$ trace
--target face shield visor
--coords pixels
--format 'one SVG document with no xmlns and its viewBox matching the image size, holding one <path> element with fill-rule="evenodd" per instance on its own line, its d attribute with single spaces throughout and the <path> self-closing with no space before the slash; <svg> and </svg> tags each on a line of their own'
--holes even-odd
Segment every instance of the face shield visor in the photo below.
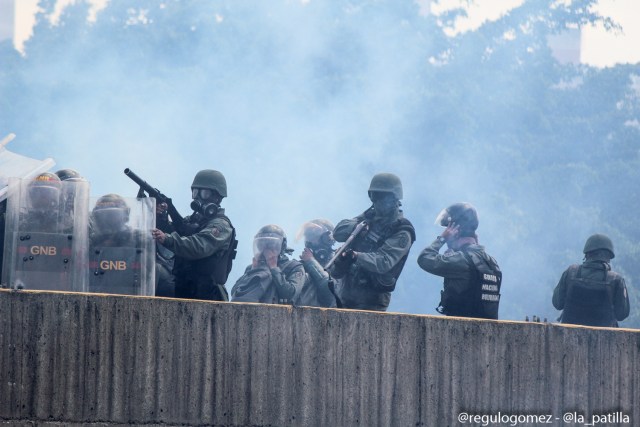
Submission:
<svg viewBox="0 0 640 427">
<path fill-rule="evenodd" d="M 29 190 L 29 197 L 31 205 L 33 208 L 42 210 L 54 208 L 58 205 L 60 196 L 60 189 L 54 186 L 42 185 L 34 185 Z"/>
<path fill-rule="evenodd" d="M 102 231 L 115 232 L 124 229 L 128 219 L 128 214 L 126 209 L 114 207 L 104 208 L 94 209 L 92 214 L 96 225 Z"/>
<path fill-rule="evenodd" d="M 305 246 L 312 248 L 319 246 L 332 246 L 335 241 L 330 231 L 318 224 L 312 222 L 308 222 L 302 225 L 296 236 L 296 243 L 303 239 L 305 240 Z"/>
<path fill-rule="evenodd" d="M 283 237 L 276 234 L 261 234 L 254 238 L 253 246 L 253 250 L 254 256 L 267 255 L 276 255 L 281 253 L 283 241 Z"/>
<path fill-rule="evenodd" d="M 452 219 L 449 212 L 447 208 L 445 208 L 438 214 L 436 218 L 434 223 L 435 225 L 439 225 L 444 227 L 448 227 L 452 220 Z"/>
</svg>

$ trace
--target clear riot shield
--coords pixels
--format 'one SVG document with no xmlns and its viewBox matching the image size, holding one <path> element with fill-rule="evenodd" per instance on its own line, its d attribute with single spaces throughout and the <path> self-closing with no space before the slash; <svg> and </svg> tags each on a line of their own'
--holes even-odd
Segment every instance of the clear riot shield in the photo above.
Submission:
<svg viewBox="0 0 640 427">
<path fill-rule="evenodd" d="M 40 173 L 48 170 L 56 164 L 50 157 L 43 160 L 38 160 L 9 151 L 5 147 L 15 136 L 13 133 L 0 140 L 0 202 L 6 198 L 8 189 L 8 181 L 10 177 L 23 178 L 29 178 L 34 177 Z"/>
<path fill-rule="evenodd" d="M 3 272 L 2 282 L 15 289 L 55 290 L 64 291 L 86 291 L 87 279 L 85 268 L 88 248 L 87 231 L 89 192 L 89 182 L 63 182 L 10 178 L 8 182 L 6 224 Z"/>
<path fill-rule="evenodd" d="M 115 194 L 109 194 L 90 201 L 91 209 L 89 239 L 89 292 L 152 296 L 155 292 L 155 244 L 150 231 L 155 227 L 155 198 L 124 198 Z"/>
</svg>

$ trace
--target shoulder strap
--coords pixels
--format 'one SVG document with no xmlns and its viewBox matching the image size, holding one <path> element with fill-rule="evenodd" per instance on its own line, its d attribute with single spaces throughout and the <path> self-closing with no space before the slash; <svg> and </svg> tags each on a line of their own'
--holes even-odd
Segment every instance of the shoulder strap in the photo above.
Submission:
<svg viewBox="0 0 640 427">
<path fill-rule="evenodd" d="M 416 236 L 415 229 L 412 224 L 409 220 L 403 217 L 396 221 L 395 225 L 393 228 L 393 232 L 392 234 L 397 232 L 400 231 L 408 231 L 411 237 L 412 243 L 416 241 Z"/>
</svg>

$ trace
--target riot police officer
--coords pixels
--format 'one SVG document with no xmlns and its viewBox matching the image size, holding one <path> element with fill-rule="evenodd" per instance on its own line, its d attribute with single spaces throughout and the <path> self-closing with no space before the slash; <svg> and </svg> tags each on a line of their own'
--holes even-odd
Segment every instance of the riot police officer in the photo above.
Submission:
<svg viewBox="0 0 640 427">
<path fill-rule="evenodd" d="M 33 181 L 28 184 L 28 206 L 22 221 L 26 229 L 43 232 L 54 233 L 69 230 L 60 230 L 68 224 L 59 220 L 60 211 L 62 208 L 63 198 L 62 183 L 58 176 L 52 173 L 46 172 L 37 176 Z"/>
<path fill-rule="evenodd" d="M 154 292 L 154 282 L 153 241 L 149 231 L 154 215 L 152 199 L 129 199 L 129 205 L 124 198 L 117 194 L 107 194 L 97 200 L 91 214 L 89 238 L 90 247 L 89 254 L 89 291 L 97 292 L 153 296 Z M 131 205 L 136 208 L 132 214 Z"/>
<path fill-rule="evenodd" d="M 172 272 L 175 278 L 175 297 L 182 298 L 228 301 L 228 294 L 224 285 L 227 279 L 236 248 L 235 230 L 220 204 L 223 198 L 227 196 L 227 186 L 225 177 L 219 171 L 207 169 L 199 171 L 194 178 L 191 188 L 193 200 L 191 206 L 194 213 L 186 218 L 182 227 L 177 227 L 175 223 L 165 224 L 151 232 L 155 240 L 175 254 L 175 258 Z"/>
<path fill-rule="evenodd" d="M 329 286 L 330 275 L 324 270 L 324 267 L 334 254 L 333 246 L 335 242 L 332 233 L 334 227 L 332 223 L 325 219 L 315 219 L 304 224 L 301 228 L 296 240 L 304 237 L 305 247 L 300 257 L 306 273 L 306 278 L 305 283 L 301 291 L 295 299 L 295 304 L 303 306 L 336 307 L 336 302 L 335 297 Z"/>
<path fill-rule="evenodd" d="M 345 242 L 355 230 L 361 230 L 354 238 L 349 248 L 343 252 L 330 269 L 330 274 L 337 279 L 336 294 L 338 306 L 344 308 L 386 311 L 390 302 L 391 292 L 395 289 L 397 281 L 406 261 L 410 249 L 415 239 L 415 231 L 410 221 L 404 218 L 400 201 L 403 197 L 402 183 L 396 175 L 389 173 L 378 173 L 371 179 L 368 194 L 373 206 L 354 218 L 340 221 L 334 229 L 334 238 L 339 242 Z M 363 228 L 357 226 L 364 222 Z"/>
<path fill-rule="evenodd" d="M 90 230 L 89 235 L 91 247 L 101 246 L 114 247 L 131 246 L 135 247 L 135 236 L 131 228 L 128 224 L 131 209 L 120 195 L 111 193 L 100 197 L 97 201 L 92 211 L 90 219 Z"/>
<path fill-rule="evenodd" d="M 4 263 L 3 275 L 7 284 L 15 288 L 86 291 L 86 266 L 88 202 L 88 182 L 62 182 L 57 175 L 50 173 L 42 173 L 33 179 L 10 179 L 9 184 L 6 223 L 6 244 L 11 250 L 4 254 L 6 259 Z M 76 201 L 76 209 L 73 213 L 69 211 L 63 196 L 67 193 L 72 194 Z"/>
<path fill-rule="evenodd" d="M 254 238 L 253 249 L 254 255 L 252 262 L 234 285 L 231 293 L 233 302 L 257 302 L 271 304 L 287 304 L 294 301 L 305 283 L 305 275 L 303 265 L 298 261 L 287 256 L 294 251 L 288 247 L 286 234 L 283 229 L 276 225 L 270 224 L 260 228 Z"/>
<path fill-rule="evenodd" d="M 444 286 L 441 292 L 441 300 L 437 311 L 448 316 L 454 316 L 497 319 L 502 279 L 502 274 L 496 260 L 486 253 L 484 247 L 478 244 L 476 230 L 479 224 L 476 210 L 470 203 L 456 203 L 441 211 L 436 220 L 436 224 L 446 227 L 442 234 L 436 238 L 430 246 L 424 249 L 418 258 L 418 263 L 421 268 L 430 273 L 444 278 Z M 440 255 L 439 251 L 446 243 L 448 247 L 447 251 Z"/>
<path fill-rule="evenodd" d="M 609 327 L 618 327 L 618 322 L 628 317 L 630 310 L 630 305 L 624 278 L 611 270 L 610 262 L 615 256 L 613 244 L 610 238 L 603 234 L 594 234 L 587 239 L 583 251 L 585 259 L 582 265 L 572 265 L 566 269 L 554 291 L 552 302 L 555 308 L 563 311 L 561 317 L 562 323 Z"/>
</svg>

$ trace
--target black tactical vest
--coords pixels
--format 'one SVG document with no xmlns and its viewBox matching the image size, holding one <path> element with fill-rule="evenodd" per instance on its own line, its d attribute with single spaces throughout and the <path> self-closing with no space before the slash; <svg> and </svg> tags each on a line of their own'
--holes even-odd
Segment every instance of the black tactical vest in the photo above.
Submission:
<svg viewBox="0 0 640 427">
<path fill-rule="evenodd" d="M 416 238 L 415 229 L 409 220 L 405 218 L 400 218 L 382 227 L 377 227 L 373 225 L 366 231 L 358 235 L 354 240 L 352 247 L 353 251 L 366 253 L 377 251 L 385 242 L 391 236 L 400 231 L 405 231 L 409 232 L 412 244 Z M 373 274 L 363 271 L 361 273 L 369 276 L 370 281 L 369 284 L 373 286 L 373 289 L 382 292 L 392 292 L 395 288 L 397 280 L 403 268 L 408 257 L 408 252 L 391 270 L 383 275 Z"/>
<path fill-rule="evenodd" d="M 562 323 L 567 323 L 594 326 L 613 327 L 618 326 L 614 313 L 613 303 L 614 299 L 614 288 L 615 274 L 607 269 L 603 270 L 602 278 L 590 278 L 582 277 L 583 270 L 582 265 L 570 267 L 567 285 L 567 291 L 564 309 L 562 315 Z"/>
<path fill-rule="evenodd" d="M 228 217 L 219 214 L 218 218 L 221 218 L 228 222 L 232 230 L 229 246 L 224 250 L 219 251 L 207 257 L 195 260 L 188 260 L 178 257 L 175 258 L 174 270 L 173 272 L 176 278 L 187 276 L 194 277 L 207 278 L 211 280 L 216 284 L 221 285 L 225 284 L 232 267 L 232 263 L 236 256 L 238 243 L 235 230 Z M 206 222 L 195 228 L 191 234 L 194 234 L 206 227 Z"/>
<path fill-rule="evenodd" d="M 441 301 L 437 311 L 450 316 L 455 316 L 494 319 L 498 319 L 498 315 L 502 274 L 497 262 L 490 256 L 483 257 L 466 247 L 461 250 L 467 261 L 472 268 L 470 282 L 466 290 L 459 294 L 454 294 L 447 285 L 441 293 Z"/>
</svg>

